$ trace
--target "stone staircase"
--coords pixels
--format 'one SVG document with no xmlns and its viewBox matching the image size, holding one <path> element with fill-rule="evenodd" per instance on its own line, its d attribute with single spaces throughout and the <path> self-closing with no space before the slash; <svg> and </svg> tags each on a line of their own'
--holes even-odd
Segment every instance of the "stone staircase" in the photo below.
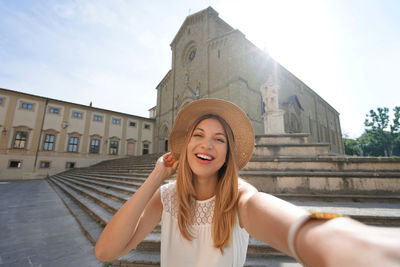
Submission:
<svg viewBox="0 0 400 267">
<path fill-rule="evenodd" d="M 271 155 L 265 152 L 269 146 L 267 138 L 258 137 L 254 155 L 244 170 L 240 171 L 240 176 L 254 185 L 261 191 L 271 193 L 297 205 L 315 210 L 321 210 L 345 214 L 368 224 L 391 226 L 400 226 L 400 195 L 395 186 L 400 186 L 399 160 L 370 158 L 366 159 L 340 157 L 320 156 L 311 154 L 307 152 L 302 155 Z M 142 157 L 135 157 L 105 161 L 87 168 L 75 169 L 49 177 L 47 180 L 57 193 L 68 209 L 77 221 L 86 237 L 94 245 L 104 227 L 113 215 L 130 196 L 139 188 L 153 168 L 156 160 L 160 155 L 147 155 Z M 154 230 L 137 248 L 126 255 L 112 262 L 112 266 L 159 266 L 160 258 L 160 228 L 158 225 Z M 274 249 L 266 244 L 250 238 L 245 266 L 268 266 L 286 263 L 292 266 L 296 265 L 295 260 Z M 383 190 L 369 190 L 369 179 L 382 179 L 384 185 L 374 182 L 375 187 Z M 307 141 L 305 136 L 298 136 L 296 141 L 290 140 L 295 143 Z M 290 146 L 289 140 L 283 140 L 284 145 Z M 361 179 L 357 185 L 353 179 Z M 357 189 L 358 184 L 362 186 Z"/>
<path fill-rule="evenodd" d="M 386 197 L 391 196 L 395 198 L 400 195 L 400 158 L 392 158 L 357 157 L 329 156 L 328 144 L 316 144 L 308 143 L 307 134 L 282 134 L 278 135 L 265 135 L 257 136 L 255 148 L 252 158 L 245 168 L 239 174 L 262 191 L 277 194 L 287 193 L 312 195 L 317 194 L 332 195 L 338 194 L 367 195 Z"/>
</svg>

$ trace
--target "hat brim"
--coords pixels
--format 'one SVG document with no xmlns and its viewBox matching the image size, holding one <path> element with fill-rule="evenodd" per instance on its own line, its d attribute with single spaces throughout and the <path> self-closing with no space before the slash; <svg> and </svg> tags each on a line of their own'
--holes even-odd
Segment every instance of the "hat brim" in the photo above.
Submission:
<svg viewBox="0 0 400 267">
<path fill-rule="evenodd" d="M 175 158 L 179 159 L 182 149 L 185 144 L 185 138 L 193 124 L 202 116 L 210 114 L 217 115 L 224 119 L 231 128 L 234 136 L 234 144 L 236 152 L 236 158 L 237 166 L 239 170 L 245 167 L 251 156 L 254 148 L 254 130 L 250 121 L 242 109 L 233 103 L 220 99 L 206 98 L 191 102 L 181 109 L 176 118 L 171 132 L 169 136 L 168 142 L 170 150 Z"/>
</svg>

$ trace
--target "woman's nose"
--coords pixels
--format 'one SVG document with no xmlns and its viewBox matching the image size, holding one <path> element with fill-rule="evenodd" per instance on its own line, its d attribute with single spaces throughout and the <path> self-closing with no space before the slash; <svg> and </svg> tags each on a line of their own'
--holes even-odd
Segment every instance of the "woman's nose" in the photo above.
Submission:
<svg viewBox="0 0 400 267">
<path fill-rule="evenodd" d="M 204 138 L 202 144 L 203 147 L 207 149 L 213 148 L 212 147 L 213 145 L 212 140 L 211 138 Z"/>
</svg>

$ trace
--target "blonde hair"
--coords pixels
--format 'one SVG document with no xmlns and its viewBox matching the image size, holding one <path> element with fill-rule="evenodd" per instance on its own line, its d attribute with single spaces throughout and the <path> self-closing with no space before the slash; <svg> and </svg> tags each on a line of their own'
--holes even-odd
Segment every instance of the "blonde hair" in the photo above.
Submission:
<svg viewBox="0 0 400 267">
<path fill-rule="evenodd" d="M 238 173 L 235 155 L 234 138 L 233 133 L 229 125 L 220 117 L 216 115 L 210 114 L 201 117 L 193 124 L 187 134 L 183 148 L 181 152 L 177 176 L 178 216 L 177 214 L 179 228 L 183 237 L 189 240 L 193 240 L 194 236 L 191 228 L 194 222 L 194 200 L 196 194 L 193 182 L 193 173 L 189 165 L 187 158 L 187 145 L 196 126 L 203 120 L 209 118 L 216 118 L 223 126 L 227 135 L 227 154 L 225 163 L 218 172 L 218 179 L 216 189 L 216 195 L 212 226 L 212 234 L 214 247 L 220 249 L 223 254 L 223 249 L 230 244 L 232 237 L 232 230 L 236 223 L 238 190 Z"/>
</svg>

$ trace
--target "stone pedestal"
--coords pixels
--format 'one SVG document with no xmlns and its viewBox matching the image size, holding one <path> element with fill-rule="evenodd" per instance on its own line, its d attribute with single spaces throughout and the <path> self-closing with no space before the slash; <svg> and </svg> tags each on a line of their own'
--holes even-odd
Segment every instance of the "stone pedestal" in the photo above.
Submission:
<svg viewBox="0 0 400 267">
<path fill-rule="evenodd" d="M 268 157 L 288 157 L 286 156 L 294 157 L 329 156 L 329 143 L 308 143 L 308 134 L 304 133 L 299 133 L 297 134 L 272 134 L 260 135 L 256 136 L 256 140 L 255 149 L 253 153 L 253 157 L 259 158 Z"/>
<path fill-rule="evenodd" d="M 284 111 L 279 109 L 277 110 L 267 111 L 264 115 L 264 133 L 267 134 L 281 134 L 285 133 L 284 130 Z"/>
</svg>

